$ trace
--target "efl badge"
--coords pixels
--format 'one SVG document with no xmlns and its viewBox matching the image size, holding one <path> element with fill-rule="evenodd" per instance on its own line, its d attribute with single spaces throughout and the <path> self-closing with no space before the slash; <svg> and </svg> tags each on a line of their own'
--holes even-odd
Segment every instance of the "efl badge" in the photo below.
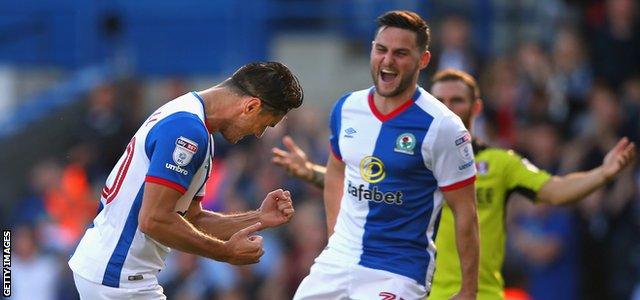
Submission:
<svg viewBox="0 0 640 300">
<path fill-rule="evenodd" d="M 187 165 L 192 160 L 193 156 L 197 151 L 198 147 L 196 143 L 184 137 L 180 136 L 176 141 L 176 146 L 173 153 L 173 159 L 176 164 L 177 165 L 182 167 Z"/>
<path fill-rule="evenodd" d="M 412 155 L 414 154 L 414 150 L 416 143 L 416 139 L 414 135 L 410 133 L 404 133 L 400 135 L 399 135 L 396 141 L 394 151 L 397 152 Z"/>
<path fill-rule="evenodd" d="M 473 156 L 473 152 L 471 144 L 465 144 L 458 147 L 458 151 L 460 155 L 465 161 L 469 161 L 472 160 Z"/>
<path fill-rule="evenodd" d="M 471 137 L 469 133 L 466 133 L 459 137 L 455 140 L 455 144 L 456 146 L 460 146 L 460 145 L 471 141 Z"/>
<path fill-rule="evenodd" d="M 458 152 L 461 158 L 465 161 L 471 161 L 473 158 L 473 149 L 471 143 L 471 138 L 469 134 L 470 133 L 464 133 L 463 135 L 455 139 L 455 144 L 458 150 Z"/>
</svg>

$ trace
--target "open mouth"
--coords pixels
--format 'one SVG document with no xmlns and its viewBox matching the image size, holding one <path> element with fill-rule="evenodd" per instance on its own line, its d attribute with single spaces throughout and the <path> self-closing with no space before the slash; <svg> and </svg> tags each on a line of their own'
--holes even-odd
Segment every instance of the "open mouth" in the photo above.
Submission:
<svg viewBox="0 0 640 300">
<path fill-rule="evenodd" d="M 380 73 L 380 77 L 382 81 L 388 83 L 393 81 L 398 76 L 397 72 L 387 69 L 381 69 Z"/>
</svg>

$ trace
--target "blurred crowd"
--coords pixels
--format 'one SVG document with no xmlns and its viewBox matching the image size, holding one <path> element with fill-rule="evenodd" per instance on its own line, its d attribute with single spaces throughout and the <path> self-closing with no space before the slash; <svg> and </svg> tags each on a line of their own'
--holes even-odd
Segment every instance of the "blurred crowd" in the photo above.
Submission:
<svg viewBox="0 0 640 300">
<path fill-rule="evenodd" d="M 508 17 L 513 8 L 509 1 L 497 1 L 491 25 L 494 29 L 491 41 L 477 41 L 472 37 L 477 20 L 463 13 L 440 16 L 432 21 L 432 60 L 423 77 L 425 87 L 429 86 L 429 76 L 439 69 L 453 67 L 468 71 L 480 80 L 485 109 L 474 125 L 473 133 L 490 145 L 514 149 L 540 168 L 555 174 L 591 169 L 601 164 L 604 154 L 624 135 L 638 144 L 640 136 L 640 26 L 637 0 L 585 1 L 565 1 L 521 1 L 521 5 L 535 7 L 515 21 Z M 271 163 L 271 147 L 279 146 L 283 134 L 290 134 L 315 162 L 325 163 L 328 153 L 328 109 L 335 99 L 321 99 L 326 105 L 305 105 L 259 140 L 248 138 L 233 147 L 217 136 L 212 180 L 208 182 L 203 207 L 217 211 L 232 212 L 257 208 L 268 191 L 282 187 L 291 190 L 297 214 L 289 225 L 264 232 L 266 255 L 258 265 L 237 267 L 173 251 L 167 262 L 167 268 L 160 273 L 160 281 L 169 299 L 289 299 L 326 242 L 321 192 L 310 185 L 288 177 L 286 173 Z M 35 163 L 27 179 L 29 188 L 15 204 L 11 214 L 14 236 L 13 268 L 14 299 L 76 299 L 73 280 L 66 264 L 85 228 L 95 216 L 99 192 L 109 172 L 140 123 L 158 105 L 145 103 L 143 80 L 126 79 L 101 85 L 86 95 L 79 123 L 69 127 L 75 142 L 60 159 L 45 159 Z M 528 294 L 533 299 L 640 299 L 640 173 L 636 163 L 619 177 L 574 206 L 558 207 L 536 205 L 516 195 L 509 199 L 507 216 L 508 248 L 504 271 L 508 288 Z M 165 102 L 192 90 L 189 81 L 168 80 L 157 94 Z"/>
</svg>

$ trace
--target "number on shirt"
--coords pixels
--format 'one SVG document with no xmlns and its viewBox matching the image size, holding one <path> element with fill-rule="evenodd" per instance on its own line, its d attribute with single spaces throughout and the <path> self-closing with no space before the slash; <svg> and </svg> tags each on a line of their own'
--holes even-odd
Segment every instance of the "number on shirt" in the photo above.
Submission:
<svg viewBox="0 0 640 300">
<path fill-rule="evenodd" d="M 109 204 L 117 195 L 121 187 L 127 173 L 133 157 L 135 148 L 135 138 L 134 136 L 128 145 L 127 144 L 125 158 L 123 162 L 120 166 L 118 170 L 117 175 L 115 179 L 110 187 L 105 186 L 102 191 L 102 197 L 106 199 L 106 204 Z"/>
</svg>

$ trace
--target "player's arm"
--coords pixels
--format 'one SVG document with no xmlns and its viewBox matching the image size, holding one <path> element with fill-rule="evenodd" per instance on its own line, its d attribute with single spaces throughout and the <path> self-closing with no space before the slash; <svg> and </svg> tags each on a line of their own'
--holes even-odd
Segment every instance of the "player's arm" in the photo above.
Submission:
<svg viewBox="0 0 640 300">
<path fill-rule="evenodd" d="M 455 223 L 456 242 L 457 250 L 459 254 L 462 278 L 462 282 L 460 290 L 456 296 L 462 299 L 475 299 L 477 291 L 478 272 L 479 262 L 479 242 L 478 223 L 475 196 L 475 184 L 470 184 L 463 187 L 449 191 L 443 192 L 444 197 L 452 211 Z"/>
<path fill-rule="evenodd" d="M 581 172 L 576 172 L 563 176 L 552 176 L 542 187 L 537 195 L 538 201 L 557 205 L 569 203 L 577 201 L 583 198 L 612 179 L 634 160 L 636 155 L 635 145 L 625 137 L 619 140 L 616 146 L 611 149 L 605 157 L 601 165 L 589 171 Z"/>
<path fill-rule="evenodd" d="M 324 188 L 324 183 L 326 171 L 326 167 L 324 166 L 319 165 L 311 163 L 310 165 L 312 172 L 313 172 L 311 176 L 307 181 L 312 184 L 319 188 Z"/>
<path fill-rule="evenodd" d="M 326 172 L 324 179 L 324 185 L 325 187 L 323 191 L 325 210 L 327 221 L 328 236 L 330 237 L 333 233 L 340 207 L 341 201 L 343 194 L 344 179 L 345 163 L 337 158 L 333 155 L 330 155 L 327 163 Z"/>
<path fill-rule="evenodd" d="M 144 143 L 144 150 L 149 160 L 149 165 L 146 176 L 141 208 L 138 218 L 139 229 L 148 236 L 165 245 L 179 250 L 235 264 L 244 264 L 257 262 L 263 253 L 261 237 L 248 237 L 263 225 L 257 223 L 239 231 L 225 242 L 207 235 L 196 228 L 175 210 L 177 201 L 187 192 L 197 171 L 203 164 L 209 151 L 209 135 L 201 120 L 191 113 L 179 112 L 168 117 L 153 125 L 146 137 Z"/>
<path fill-rule="evenodd" d="M 310 162 L 306 154 L 294 141 L 291 137 L 285 136 L 283 139 L 283 143 L 288 150 L 288 151 L 274 147 L 272 150 L 273 155 L 272 162 L 277 165 L 282 167 L 292 176 L 308 182 L 319 188 L 324 188 L 324 178 L 326 171 L 326 167 Z"/>
<path fill-rule="evenodd" d="M 478 287 L 479 249 L 479 242 L 478 221 L 476 208 L 475 181 L 476 170 L 474 163 L 474 155 L 470 135 L 459 118 L 455 115 L 441 119 L 437 124 L 433 142 L 423 142 L 423 151 L 429 155 L 426 160 L 428 165 L 432 165 L 432 169 L 445 199 L 453 214 L 454 220 L 456 244 L 461 270 L 461 281 L 460 291 L 451 299 L 475 299 Z M 429 141 L 427 136 L 424 141 Z"/>
<path fill-rule="evenodd" d="M 324 180 L 323 199 L 324 197 L 325 212 L 327 220 L 327 233 L 329 238 L 334 233 L 334 229 L 340 209 L 342 196 L 343 196 L 345 164 L 342 160 L 340 148 L 340 132 L 341 116 L 340 112 L 346 98 L 344 97 L 335 104 L 330 116 L 330 134 L 329 138 L 331 153 L 328 158 Z"/>
<path fill-rule="evenodd" d="M 181 251 L 235 264 L 246 264 L 258 262 L 263 253 L 262 244 L 262 238 L 258 236 L 248 236 L 263 225 L 256 223 L 239 231 L 226 242 L 207 235 L 197 229 L 183 217 L 175 211 L 176 202 L 182 195 L 179 191 L 156 183 L 146 182 L 140 213 L 138 217 L 140 231 L 164 245 Z"/>
<path fill-rule="evenodd" d="M 274 227 L 286 223 L 290 220 L 294 213 L 290 192 L 279 189 L 269 193 L 258 210 L 235 214 L 222 214 L 202 209 L 200 201 L 193 201 L 190 206 L 185 217 L 197 228 L 209 235 L 222 240 L 227 240 L 234 234 L 240 230 L 258 222 L 262 225 L 256 230 L 261 230 L 265 228 Z"/>
</svg>

